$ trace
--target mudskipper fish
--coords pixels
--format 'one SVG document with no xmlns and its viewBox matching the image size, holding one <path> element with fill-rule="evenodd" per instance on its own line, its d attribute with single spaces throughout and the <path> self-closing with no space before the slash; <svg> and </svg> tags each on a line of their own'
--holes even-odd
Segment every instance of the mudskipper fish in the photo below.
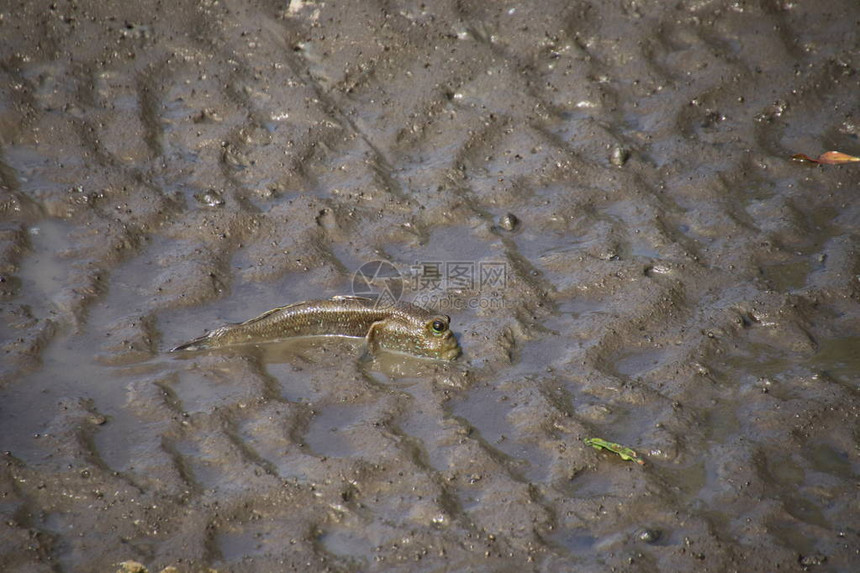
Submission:
<svg viewBox="0 0 860 573">
<path fill-rule="evenodd" d="M 171 352 L 210 349 L 236 345 L 268 342 L 292 337 L 325 336 L 365 337 L 371 351 L 384 350 L 437 359 L 454 360 L 460 353 L 460 347 L 450 328 L 450 318 L 407 302 L 399 302 L 390 306 L 377 305 L 373 299 L 350 296 L 338 296 L 330 299 L 301 302 L 273 309 L 243 323 L 221 326 L 196 339 L 173 348 Z"/>
</svg>

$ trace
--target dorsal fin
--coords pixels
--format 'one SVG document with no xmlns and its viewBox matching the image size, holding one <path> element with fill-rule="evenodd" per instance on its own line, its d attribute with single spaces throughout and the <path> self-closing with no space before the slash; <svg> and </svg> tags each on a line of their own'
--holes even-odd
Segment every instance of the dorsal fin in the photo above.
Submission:
<svg viewBox="0 0 860 573">
<path fill-rule="evenodd" d="M 336 295 L 332 296 L 330 300 L 335 301 L 340 301 L 351 300 L 365 302 L 372 302 L 372 299 L 366 297 L 351 295 Z"/>
<path fill-rule="evenodd" d="M 233 323 L 234 326 L 245 325 L 259 321 L 273 314 L 293 307 L 305 305 L 305 302 L 299 302 L 280 307 L 274 308 L 263 313 L 253 318 L 241 323 Z"/>
</svg>

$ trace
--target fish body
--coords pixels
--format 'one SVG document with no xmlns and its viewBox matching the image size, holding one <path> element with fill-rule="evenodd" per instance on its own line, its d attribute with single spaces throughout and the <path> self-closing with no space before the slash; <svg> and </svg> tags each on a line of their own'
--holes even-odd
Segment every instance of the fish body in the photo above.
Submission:
<svg viewBox="0 0 860 573">
<path fill-rule="evenodd" d="M 404 301 L 390 306 L 378 306 L 375 301 L 367 298 L 342 296 L 323 300 L 311 300 L 273 309 L 243 323 L 226 325 L 211 331 L 203 336 L 174 348 L 170 351 L 201 350 L 235 345 L 268 342 L 292 337 L 325 336 L 364 337 L 371 349 L 399 352 L 425 357 L 452 360 L 460 354 L 460 347 L 449 327 L 450 318 Z"/>
</svg>

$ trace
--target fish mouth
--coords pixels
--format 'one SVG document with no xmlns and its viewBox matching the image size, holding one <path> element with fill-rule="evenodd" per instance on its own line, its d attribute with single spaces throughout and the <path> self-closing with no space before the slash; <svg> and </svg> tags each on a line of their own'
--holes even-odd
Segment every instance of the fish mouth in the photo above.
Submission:
<svg viewBox="0 0 860 573">
<path fill-rule="evenodd" d="M 460 355 L 461 349 L 457 340 L 449 331 L 448 336 L 445 337 L 444 344 L 438 353 L 439 357 L 446 360 L 454 360 Z"/>
<path fill-rule="evenodd" d="M 407 354 L 411 354 L 414 356 L 430 359 L 452 361 L 459 357 L 461 350 L 458 344 L 451 347 L 447 347 L 443 349 L 435 349 L 417 353 L 407 352 Z"/>
<path fill-rule="evenodd" d="M 441 353 L 440 357 L 446 360 L 452 361 L 459 357 L 461 353 L 461 348 L 457 345 Z"/>
<path fill-rule="evenodd" d="M 439 338 L 434 338 L 430 339 L 422 337 L 422 340 L 411 349 L 403 351 L 406 353 L 425 358 L 450 361 L 455 359 L 461 354 L 461 349 L 457 340 L 450 331 Z"/>
</svg>

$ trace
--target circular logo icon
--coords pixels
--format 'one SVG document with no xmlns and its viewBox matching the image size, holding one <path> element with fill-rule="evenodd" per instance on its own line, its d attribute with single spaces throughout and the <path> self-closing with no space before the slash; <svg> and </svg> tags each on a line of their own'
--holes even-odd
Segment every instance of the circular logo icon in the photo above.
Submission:
<svg viewBox="0 0 860 573">
<path fill-rule="evenodd" d="M 403 282 L 401 274 L 392 264 L 385 261 L 372 261 L 362 265 L 353 275 L 352 284 L 352 294 L 370 299 L 375 301 L 375 306 L 379 308 L 385 308 L 393 306 L 399 301 L 403 293 Z"/>
</svg>

